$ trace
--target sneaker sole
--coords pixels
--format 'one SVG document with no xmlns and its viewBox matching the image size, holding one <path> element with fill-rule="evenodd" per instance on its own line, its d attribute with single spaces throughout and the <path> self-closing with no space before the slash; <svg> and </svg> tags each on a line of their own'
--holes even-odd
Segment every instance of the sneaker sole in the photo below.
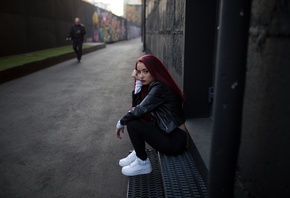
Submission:
<svg viewBox="0 0 290 198">
<path fill-rule="evenodd" d="M 151 169 L 147 171 L 143 171 L 132 173 L 127 173 L 123 171 L 123 168 L 122 170 L 122 174 L 126 176 L 134 176 L 141 175 L 150 174 L 152 171 L 152 167 Z"/>
</svg>

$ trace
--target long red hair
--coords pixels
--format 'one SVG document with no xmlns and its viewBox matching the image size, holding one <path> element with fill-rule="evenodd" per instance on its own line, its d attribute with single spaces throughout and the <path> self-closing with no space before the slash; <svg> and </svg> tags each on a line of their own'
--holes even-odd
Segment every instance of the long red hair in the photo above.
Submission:
<svg viewBox="0 0 290 198">
<path fill-rule="evenodd" d="M 151 54 L 147 54 L 138 58 L 136 62 L 135 69 L 137 69 L 137 64 L 140 62 L 142 62 L 147 68 L 150 73 L 153 77 L 155 81 L 159 81 L 168 86 L 179 96 L 182 101 L 186 100 L 182 92 L 177 85 L 170 74 L 167 69 L 164 65 L 158 58 Z M 142 98 L 146 96 L 147 95 L 149 86 L 142 86 L 142 93 L 141 93 L 143 97 Z"/>
</svg>

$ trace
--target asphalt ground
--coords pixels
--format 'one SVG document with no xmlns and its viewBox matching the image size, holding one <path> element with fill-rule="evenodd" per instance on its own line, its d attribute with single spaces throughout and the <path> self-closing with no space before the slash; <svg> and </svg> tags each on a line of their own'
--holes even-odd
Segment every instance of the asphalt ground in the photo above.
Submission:
<svg viewBox="0 0 290 198">
<path fill-rule="evenodd" d="M 99 50 L 83 56 L 82 63 L 77 63 L 76 58 L 0 85 L 0 198 L 27 197 L 31 198 L 38 197 L 56 197 L 61 198 L 70 197 L 126 197 L 128 177 L 121 175 L 121 169 L 118 164 L 118 160 L 127 155 L 132 146 L 126 133 L 120 141 L 115 135 L 115 128 L 117 120 L 127 112 L 131 105 L 131 92 L 133 88 L 133 81 L 131 75 L 136 59 L 143 54 L 140 38 L 108 45 L 105 49 Z"/>
</svg>

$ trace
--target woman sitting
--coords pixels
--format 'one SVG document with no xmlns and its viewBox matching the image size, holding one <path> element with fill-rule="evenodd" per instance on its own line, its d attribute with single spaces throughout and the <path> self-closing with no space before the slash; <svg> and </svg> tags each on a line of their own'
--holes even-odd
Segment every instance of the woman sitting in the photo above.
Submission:
<svg viewBox="0 0 290 198">
<path fill-rule="evenodd" d="M 162 62 L 157 58 L 151 54 L 147 54 L 138 58 L 132 75 L 135 80 L 135 88 L 132 94 L 132 108 L 126 115 L 117 122 L 116 131 L 117 137 L 121 139 L 121 133 L 124 133 L 124 127 L 126 124 L 128 133 L 134 149 L 134 151 L 124 158 L 119 161 L 119 165 L 122 166 L 122 173 L 127 176 L 131 176 L 143 174 L 149 174 L 152 170 L 150 161 L 147 157 L 145 142 L 146 142 L 155 149 L 160 152 L 169 155 L 175 155 L 184 151 L 187 144 L 187 130 L 185 124 L 185 118 L 182 106 L 184 99 L 183 94 L 174 81 Z"/>
</svg>

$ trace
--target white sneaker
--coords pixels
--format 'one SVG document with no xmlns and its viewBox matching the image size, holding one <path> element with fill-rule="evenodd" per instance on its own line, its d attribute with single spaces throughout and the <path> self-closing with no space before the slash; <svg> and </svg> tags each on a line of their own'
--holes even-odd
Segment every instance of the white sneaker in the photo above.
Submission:
<svg viewBox="0 0 290 198">
<path fill-rule="evenodd" d="M 148 158 L 144 161 L 136 157 L 136 160 L 132 163 L 129 165 L 122 168 L 122 173 L 127 176 L 133 176 L 138 175 L 147 174 L 151 173 L 152 169 L 150 161 Z"/>
<path fill-rule="evenodd" d="M 119 161 L 119 165 L 122 167 L 130 165 L 131 163 L 135 161 L 137 157 L 136 158 L 136 153 L 134 149 L 127 157 L 120 160 Z"/>
</svg>

